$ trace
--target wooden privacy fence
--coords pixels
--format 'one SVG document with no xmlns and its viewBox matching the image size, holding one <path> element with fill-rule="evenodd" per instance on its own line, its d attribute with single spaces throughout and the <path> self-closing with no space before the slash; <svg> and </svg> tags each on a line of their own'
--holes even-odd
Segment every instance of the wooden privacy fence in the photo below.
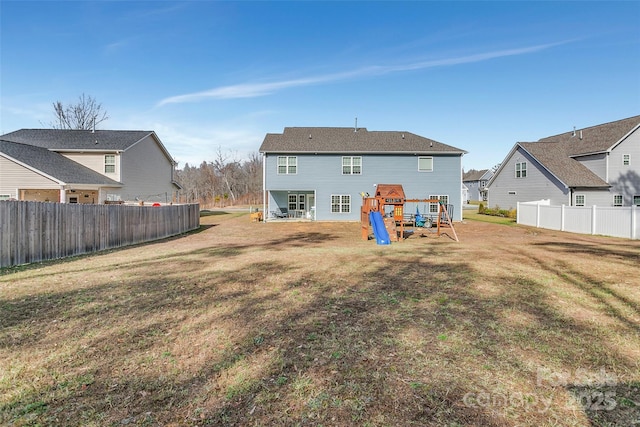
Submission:
<svg viewBox="0 0 640 427">
<path fill-rule="evenodd" d="M 153 207 L 116 205 L 69 204 L 15 201 L 0 201 L 0 267 L 5 267 L 67 257 L 161 239 L 199 228 L 199 204 L 190 204 Z"/>
<path fill-rule="evenodd" d="M 517 223 L 536 227 L 569 232 L 635 239 L 640 239 L 640 207 L 636 206 L 618 207 L 605 207 L 597 206 L 579 207 L 562 205 L 558 206 L 535 202 L 517 203 Z"/>
</svg>

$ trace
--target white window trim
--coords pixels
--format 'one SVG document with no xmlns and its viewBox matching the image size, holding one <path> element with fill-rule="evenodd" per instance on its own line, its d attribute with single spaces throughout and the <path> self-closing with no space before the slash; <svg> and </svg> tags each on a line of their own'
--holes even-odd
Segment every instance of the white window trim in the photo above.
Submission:
<svg viewBox="0 0 640 427">
<path fill-rule="evenodd" d="M 432 156 L 419 156 L 418 159 L 418 172 L 433 172 L 434 170 L 434 157 Z M 425 160 L 428 159 L 431 161 L 431 168 L 429 169 L 421 169 L 420 165 L 421 161 L 421 160 Z"/>
<path fill-rule="evenodd" d="M 582 207 L 586 206 L 586 195 L 584 194 L 575 194 L 574 196 L 575 206 Z M 580 197 L 583 199 L 582 204 L 578 204 L 578 197 Z"/>
<path fill-rule="evenodd" d="M 431 214 L 437 214 L 439 211 L 439 203 L 429 203 L 428 213 Z M 437 199 L 441 201 L 444 199 L 445 203 L 445 205 L 448 204 L 449 200 L 449 195 L 431 195 L 430 194 L 429 199 Z M 435 207 L 435 211 L 434 212 L 433 207 Z"/>
<path fill-rule="evenodd" d="M 333 214 L 346 214 L 351 213 L 351 195 L 347 194 L 331 194 L 330 197 L 330 213 Z M 339 207 L 339 211 L 334 211 L 333 208 L 334 205 L 333 200 L 334 197 L 339 197 L 341 201 L 337 204 Z M 343 203 L 342 198 L 344 197 L 348 197 L 348 203 Z M 346 206 L 348 210 L 344 210 L 342 209 Z"/>
<path fill-rule="evenodd" d="M 623 154 L 622 158 L 622 162 L 623 166 L 630 166 L 631 164 L 631 155 L 629 154 Z"/>
<path fill-rule="evenodd" d="M 614 194 L 613 197 L 613 206 L 616 207 L 622 207 L 623 205 L 623 195 L 619 194 Z M 617 198 L 619 201 L 619 203 L 616 202 Z"/>
<path fill-rule="evenodd" d="M 296 175 L 298 168 L 297 156 L 277 156 L 276 163 L 277 175 Z M 281 166 L 285 166 L 285 172 L 281 172 L 280 169 Z M 295 166 L 295 172 L 289 172 L 290 168 Z M 285 163 L 282 165 L 280 163 L 280 159 L 285 159 Z M 292 159 L 295 159 L 293 164 L 289 161 Z"/>
<path fill-rule="evenodd" d="M 517 179 L 526 178 L 527 176 L 527 163 L 526 161 L 522 161 L 520 162 L 516 162 L 515 165 L 515 178 Z M 520 167 L 519 171 L 518 167 Z"/>
<path fill-rule="evenodd" d="M 116 155 L 114 154 L 105 154 L 104 157 L 104 173 L 107 174 L 112 174 L 116 173 Z M 113 166 L 113 171 L 108 171 L 106 167 Z M 113 159 L 113 162 L 108 162 L 108 159 Z"/>
<path fill-rule="evenodd" d="M 363 164 L 362 163 L 362 156 L 342 156 L 342 161 L 341 165 L 342 171 L 342 175 L 362 175 Z M 360 172 L 358 173 L 353 172 L 354 165 L 353 161 L 355 159 L 359 159 L 361 164 L 357 165 L 360 167 Z M 349 172 L 345 172 L 344 168 L 349 166 Z M 349 159 L 349 164 L 345 164 L 345 159 Z"/>
</svg>

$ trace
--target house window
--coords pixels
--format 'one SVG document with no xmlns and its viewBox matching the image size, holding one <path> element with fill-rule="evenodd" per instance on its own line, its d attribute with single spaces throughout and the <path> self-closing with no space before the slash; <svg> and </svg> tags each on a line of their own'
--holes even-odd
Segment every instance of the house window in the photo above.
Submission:
<svg viewBox="0 0 640 427">
<path fill-rule="evenodd" d="M 613 196 L 613 206 L 617 207 L 622 206 L 623 206 L 623 196 L 617 194 Z"/>
<path fill-rule="evenodd" d="M 0 194 L 0 201 L 6 201 L 10 199 L 11 197 L 11 195 L 7 194 Z"/>
<path fill-rule="evenodd" d="M 433 171 L 433 157 L 419 157 L 418 160 L 418 171 L 421 172 L 429 172 Z"/>
<path fill-rule="evenodd" d="M 362 172 L 362 158 L 359 156 L 343 156 L 342 159 L 342 171 L 343 175 L 360 175 Z"/>
<path fill-rule="evenodd" d="M 350 210 L 351 202 L 351 195 L 331 195 L 331 213 L 350 213 L 351 209 Z"/>
<path fill-rule="evenodd" d="M 116 167 L 115 155 L 111 154 L 106 154 L 104 160 L 105 169 L 105 173 L 115 173 L 115 165 Z"/>
<path fill-rule="evenodd" d="M 526 162 L 517 162 L 515 165 L 515 177 L 518 178 L 526 178 L 527 174 L 527 166 Z"/>
<path fill-rule="evenodd" d="M 625 166 L 629 166 L 630 164 L 630 154 L 624 154 L 623 157 L 623 165 Z"/>
<path fill-rule="evenodd" d="M 297 174 L 297 157 L 293 156 L 278 156 L 277 163 L 277 174 Z"/>
<path fill-rule="evenodd" d="M 640 206 L 640 195 L 634 195 L 633 198 L 633 205 L 638 206 Z"/>
<path fill-rule="evenodd" d="M 448 195 L 431 195 L 430 194 L 429 199 L 438 199 L 440 203 L 430 203 L 429 206 L 429 213 L 437 214 L 439 211 L 439 204 L 443 204 L 446 206 L 448 203 Z"/>
<path fill-rule="evenodd" d="M 580 194 L 576 194 L 575 197 L 575 206 L 585 206 L 585 195 Z"/>
<path fill-rule="evenodd" d="M 304 211 L 305 209 L 305 194 L 289 194 L 288 197 L 288 207 L 289 211 Z"/>
</svg>

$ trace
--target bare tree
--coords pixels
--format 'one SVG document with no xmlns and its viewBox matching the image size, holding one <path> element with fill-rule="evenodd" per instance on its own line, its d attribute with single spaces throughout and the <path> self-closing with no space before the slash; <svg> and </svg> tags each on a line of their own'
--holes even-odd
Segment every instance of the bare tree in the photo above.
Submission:
<svg viewBox="0 0 640 427">
<path fill-rule="evenodd" d="M 197 168 L 186 163 L 183 169 L 176 171 L 178 179 L 183 188 L 180 192 L 182 201 L 199 203 L 203 206 L 223 206 L 228 203 L 235 204 L 259 204 L 262 200 L 262 165 L 263 161 L 261 155 L 253 152 L 244 163 L 233 159 L 233 154 L 225 154 L 219 146 L 215 161 L 203 161 Z"/>
<path fill-rule="evenodd" d="M 79 102 L 76 104 L 65 105 L 59 101 L 53 102 L 55 121 L 51 122 L 51 126 L 55 129 L 91 130 L 100 123 L 108 119 L 107 112 L 102 109 L 102 104 L 98 103 L 94 98 L 83 93 L 79 98 Z"/>
</svg>

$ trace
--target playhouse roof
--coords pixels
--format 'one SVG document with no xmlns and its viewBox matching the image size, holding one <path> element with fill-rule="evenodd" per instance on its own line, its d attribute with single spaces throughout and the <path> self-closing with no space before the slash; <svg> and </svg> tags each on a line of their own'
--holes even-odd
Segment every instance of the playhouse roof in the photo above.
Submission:
<svg viewBox="0 0 640 427">
<path fill-rule="evenodd" d="M 404 203 L 405 196 L 402 185 L 400 184 L 378 184 L 376 191 L 376 197 L 382 197 L 388 199 L 404 199 L 402 200 Z"/>
</svg>

